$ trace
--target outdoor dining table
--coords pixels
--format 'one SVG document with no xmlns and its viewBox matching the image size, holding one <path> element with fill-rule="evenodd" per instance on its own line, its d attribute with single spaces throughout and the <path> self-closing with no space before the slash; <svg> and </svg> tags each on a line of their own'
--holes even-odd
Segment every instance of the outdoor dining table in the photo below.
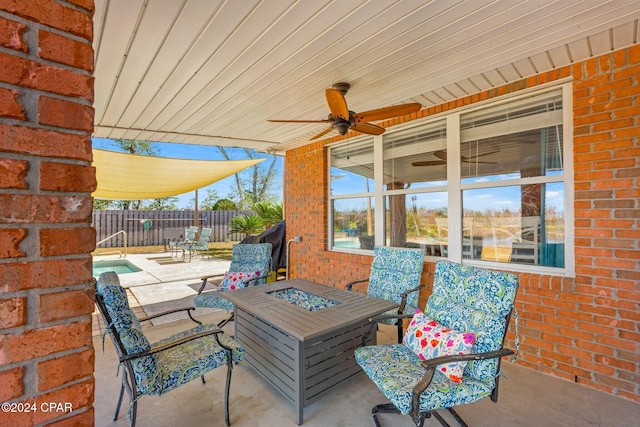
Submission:
<svg viewBox="0 0 640 427">
<path fill-rule="evenodd" d="M 362 345 L 362 338 L 370 332 L 372 325 L 367 319 L 398 307 L 395 303 L 366 296 L 358 293 L 299 279 L 293 279 L 219 293 L 235 305 L 235 338 L 245 350 L 245 361 L 269 383 L 294 404 L 297 425 L 303 424 L 303 408 L 323 396 L 340 384 L 362 371 L 354 358 L 353 351 Z M 376 334 L 372 333 L 368 343 L 375 343 Z"/>
</svg>

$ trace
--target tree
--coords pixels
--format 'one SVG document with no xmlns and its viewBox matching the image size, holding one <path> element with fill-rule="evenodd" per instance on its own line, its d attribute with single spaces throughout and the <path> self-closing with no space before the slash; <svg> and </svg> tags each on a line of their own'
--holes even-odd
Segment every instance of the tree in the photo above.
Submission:
<svg viewBox="0 0 640 427">
<path fill-rule="evenodd" d="M 203 211 L 207 211 L 216 210 L 215 205 L 219 198 L 219 197 L 215 189 L 207 189 L 206 195 L 199 204 L 199 209 Z M 191 205 L 195 206 L 195 197 L 191 201 Z"/>
<path fill-rule="evenodd" d="M 258 202 L 253 205 L 251 209 L 262 219 L 265 228 L 268 228 L 283 220 L 283 211 L 282 204 L 278 203 L 262 202 Z"/>
<path fill-rule="evenodd" d="M 238 173 L 234 174 L 236 187 L 236 193 L 234 198 L 237 204 L 240 209 L 247 209 L 258 202 L 267 201 L 272 201 L 276 198 L 274 189 L 276 172 L 276 165 L 277 157 L 272 155 L 271 163 L 265 168 L 261 163 L 250 167 L 248 172 L 242 175 Z M 243 149 L 248 159 L 264 158 L 264 156 L 253 150 Z M 232 159 L 224 147 L 218 146 L 218 150 L 227 161 Z"/>
<path fill-rule="evenodd" d="M 111 208 L 113 204 L 114 201 L 112 200 L 98 199 L 94 199 L 93 202 L 93 206 L 94 210 L 107 210 Z"/>
<path fill-rule="evenodd" d="M 179 201 L 178 197 L 174 196 L 168 197 L 148 200 L 144 205 L 144 209 L 151 210 L 176 210 L 178 201 Z"/>
<path fill-rule="evenodd" d="M 220 211 L 234 211 L 238 210 L 238 209 L 235 203 L 231 200 L 223 198 L 224 199 L 220 199 L 213 205 L 213 210 Z"/>
<path fill-rule="evenodd" d="M 237 233 L 244 233 L 248 235 L 257 234 L 264 229 L 264 225 L 261 219 L 256 215 L 253 214 L 249 215 L 241 215 L 233 217 L 230 222 L 230 228 L 228 234 Z"/>
</svg>

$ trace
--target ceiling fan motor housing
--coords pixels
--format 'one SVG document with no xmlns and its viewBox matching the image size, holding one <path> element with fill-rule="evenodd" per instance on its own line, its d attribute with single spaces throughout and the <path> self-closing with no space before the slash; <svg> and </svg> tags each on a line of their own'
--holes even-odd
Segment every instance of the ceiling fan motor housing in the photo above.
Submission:
<svg viewBox="0 0 640 427">
<path fill-rule="evenodd" d="M 340 92 L 344 96 L 348 92 L 350 88 L 350 84 L 345 82 L 337 82 L 339 83 L 335 83 L 332 87 Z"/>
</svg>

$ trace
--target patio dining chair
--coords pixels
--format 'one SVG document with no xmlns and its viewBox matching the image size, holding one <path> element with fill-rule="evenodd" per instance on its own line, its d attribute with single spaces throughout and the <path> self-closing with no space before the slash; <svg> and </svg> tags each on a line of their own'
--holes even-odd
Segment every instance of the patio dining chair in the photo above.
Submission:
<svg viewBox="0 0 640 427">
<path fill-rule="evenodd" d="M 183 251 L 183 258 L 188 252 L 189 256 L 190 261 L 193 253 L 198 254 L 198 253 L 209 258 L 209 242 L 211 238 L 212 232 L 212 228 L 203 228 L 200 233 L 196 242 L 188 243 L 184 243 L 180 245 Z"/>
<path fill-rule="evenodd" d="M 190 226 L 185 230 L 184 239 L 180 240 L 169 242 L 169 247 L 172 257 L 176 252 L 176 256 L 177 255 L 182 245 L 188 242 L 193 242 L 198 230 L 198 226 Z"/>
<path fill-rule="evenodd" d="M 260 243 L 256 244 L 237 244 L 233 246 L 231 263 L 228 270 L 224 275 L 221 282 L 215 290 L 205 291 L 209 279 L 216 276 L 201 276 L 202 284 L 194 301 L 195 307 L 222 309 L 229 311 L 229 316 L 216 324 L 220 329 L 234 318 L 234 305 L 226 299 L 219 296 L 218 292 L 266 283 L 272 267 L 272 245 L 268 243 Z"/>
<path fill-rule="evenodd" d="M 420 282 L 424 264 L 424 250 L 420 248 L 404 248 L 376 246 L 374 250 L 374 256 L 370 271 L 369 278 L 354 281 L 347 284 L 344 288 L 352 292 L 354 284 L 368 283 L 366 292 L 368 296 L 398 303 L 400 308 L 384 314 L 392 316 L 405 313 L 413 313 L 418 305 L 419 290 L 424 286 Z M 395 317 L 381 320 L 379 323 L 397 326 L 398 336 L 398 343 L 403 338 L 402 321 Z"/>
<path fill-rule="evenodd" d="M 145 395 L 162 395 L 200 376 L 205 383 L 204 375 L 220 366 L 227 365 L 224 401 L 225 423 L 229 427 L 229 392 L 233 363 L 244 359 L 244 350 L 230 337 L 213 325 L 203 325 L 192 317 L 191 312 L 194 307 L 174 310 L 139 319 L 135 316 L 128 303 L 125 289 L 120 284 L 117 274 L 113 272 L 104 272 L 94 282 L 96 294 L 96 303 L 104 321 L 107 334 L 111 336 L 120 364 L 123 368 L 122 382 L 114 419 L 117 420 L 125 389 L 130 397 L 130 407 L 128 413 L 131 427 L 136 425 L 138 399 Z M 189 316 L 198 326 L 171 336 L 151 344 L 143 332 L 140 322 L 186 309 Z"/>
<path fill-rule="evenodd" d="M 444 426 L 450 426 L 437 410 L 446 409 L 461 426 L 468 426 L 453 408 L 457 406 L 472 403 L 489 396 L 493 402 L 497 402 L 501 358 L 515 353 L 503 346 L 518 287 L 518 279 L 516 275 L 459 264 L 444 260 L 438 260 L 434 275 L 433 291 L 426 304 L 424 312 L 417 310 L 400 344 L 375 345 L 358 348 L 354 353 L 357 362 L 390 402 L 376 406 L 371 410 L 376 427 L 380 425 L 377 418 L 378 413 L 410 414 L 416 426 L 423 426 L 424 420 L 432 415 Z M 412 314 L 405 314 L 405 318 L 411 318 Z"/>
</svg>

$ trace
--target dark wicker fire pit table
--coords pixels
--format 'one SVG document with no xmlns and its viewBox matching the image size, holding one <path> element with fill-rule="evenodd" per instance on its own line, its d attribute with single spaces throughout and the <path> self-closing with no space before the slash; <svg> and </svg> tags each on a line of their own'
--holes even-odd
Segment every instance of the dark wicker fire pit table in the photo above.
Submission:
<svg viewBox="0 0 640 427">
<path fill-rule="evenodd" d="M 303 424 L 303 408 L 324 395 L 338 385 L 361 371 L 353 356 L 354 349 L 362 345 L 362 337 L 371 330 L 368 318 L 396 308 L 397 304 L 337 288 L 297 279 L 221 292 L 220 295 L 235 304 L 235 338 L 245 350 L 245 360 L 267 381 L 282 393 L 295 407 L 297 425 Z M 370 341 L 375 344 L 375 333 Z"/>
</svg>

